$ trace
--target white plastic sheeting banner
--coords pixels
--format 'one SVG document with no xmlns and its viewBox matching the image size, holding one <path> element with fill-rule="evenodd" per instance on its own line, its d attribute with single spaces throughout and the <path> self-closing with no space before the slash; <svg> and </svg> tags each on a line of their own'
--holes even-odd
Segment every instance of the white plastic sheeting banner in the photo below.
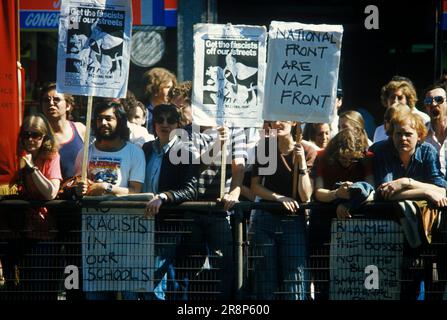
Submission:
<svg viewBox="0 0 447 320">
<path fill-rule="evenodd" d="M 154 256 L 154 220 L 144 218 L 144 209 L 132 209 L 128 208 L 122 209 L 92 208 L 84 207 L 82 217 L 82 251 L 83 291 L 118 291 L 149 292 L 153 290 Z"/>
<path fill-rule="evenodd" d="M 400 296 L 401 284 L 401 270 L 403 258 L 404 236 L 400 226 L 397 222 L 385 220 L 333 220 L 331 228 L 330 267 L 330 300 L 398 300 Z M 373 288 L 369 288 L 366 284 L 377 285 Z"/>
<path fill-rule="evenodd" d="M 267 67 L 265 88 L 264 111 L 263 116 L 265 120 L 290 120 L 311 123 L 324 123 L 329 122 L 335 102 L 342 40 L 343 27 L 339 25 L 307 25 L 307 24 L 272 21 L 269 30 Z"/>
</svg>

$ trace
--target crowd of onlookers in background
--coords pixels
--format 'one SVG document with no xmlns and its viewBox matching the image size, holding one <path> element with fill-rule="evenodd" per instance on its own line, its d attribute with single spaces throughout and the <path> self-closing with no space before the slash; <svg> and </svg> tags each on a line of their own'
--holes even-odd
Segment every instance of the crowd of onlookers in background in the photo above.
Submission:
<svg viewBox="0 0 447 320">
<path fill-rule="evenodd" d="M 155 219 L 155 230 L 160 230 L 174 223 L 158 213 L 164 204 L 196 200 L 221 202 L 224 210 L 230 213 L 234 205 L 241 200 L 282 203 L 281 210 L 254 210 L 251 214 L 247 235 L 252 252 L 258 257 L 253 264 L 253 295 L 258 299 L 274 299 L 278 289 L 283 299 L 303 300 L 309 298 L 311 276 L 308 271 L 309 241 L 306 230 L 319 223 L 303 213 L 299 205 L 313 200 L 336 205 L 327 218 L 350 219 L 357 208 L 370 201 L 391 201 L 398 204 L 395 218 L 401 223 L 409 248 L 417 248 L 437 236 L 436 227 L 446 204 L 447 106 L 445 84 L 439 83 L 426 88 L 423 100 L 424 112 L 416 108 L 417 97 L 414 86 L 409 78 L 394 76 L 381 90 L 381 101 L 384 107 L 384 123 L 376 128 L 372 142 L 365 131 L 365 121 L 359 112 L 351 110 L 338 114 L 344 94 L 338 89 L 331 123 L 304 124 L 289 121 L 266 121 L 262 131 L 255 128 L 196 127 L 192 124 L 191 81 L 178 83 L 174 74 L 163 68 L 153 68 L 146 73 L 145 104 L 129 91 L 125 99 L 95 98 L 91 136 L 85 138 L 86 126 L 71 119 L 76 100 L 69 94 L 58 93 L 53 82 L 41 90 L 39 112 L 29 115 L 24 119 L 19 138 L 21 168 L 16 177 L 20 195 L 27 199 L 51 200 L 58 197 L 74 199 L 86 196 L 121 195 L 152 192 L 153 198 L 147 202 L 144 215 Z M 176 247 L 183 244 L 189 254 L 204 254 L 218 271 L 220 299 L 231 299 L 233 272 L 231 215 L 207 215 L 187 211 L 182 215 L 194 222 L 187 237 L 174 233 L 156 233 L 155 246 L 156 279 L 153 294 L 143 296 L 148 299 L 168 299 L 173 297 L 172 292 L 193 290 L 186 281 L 178 281 L 175 265 L 180 259 Z M 51 238 L 52 219 L 45 207 L 27 211 L 27 239 L 39 240 Z M 276 147 L 265 151 L 267 158 L 276 162 L 276 171 L 266 174 L 267 164 L 259 158 L 256 149 L 260 145 Z M 84 142 L 87 138 L 89 151 L 85 182 L 81 178 Z M 225 147 L 231 156 L 225 168 L 221 166 L 219 149 Z M 87 295 L 89 299 L 111 299 L 115 293 L 99 292 Z M 14 272 L 9 261 L 2 266 L 8 278 Z M 438 272 L 445 274 L 445 264 L 442 257 L 438 260 Z M 123 292 L 126 299 L 138 299 L 138 293 Z M 173 162 L 173 154 L 183 159 L 180 164 Z M 184 129 L 184 136 L 172 134 L 178 129 Z M 415 222 L 421 224 L 422 232 L 412 227 Z M 198 261 L 198 268 L 202 268 L 204 261 Z M 415 212 L 424 213 L 421 218 Z"/>
</svg>

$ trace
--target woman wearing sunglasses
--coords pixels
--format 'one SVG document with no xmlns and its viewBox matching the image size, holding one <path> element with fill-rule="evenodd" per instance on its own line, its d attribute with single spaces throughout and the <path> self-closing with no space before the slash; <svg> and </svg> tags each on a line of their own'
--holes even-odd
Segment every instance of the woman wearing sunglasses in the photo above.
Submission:
<svg viewBox="0 0 447 320">
<path fill-rule="evenodd" d="M 31 199 L 48 200 L 54 199 L 57 195 L 62 177 L 60 166 L 60 158 L 56 141 L 50 125 L 44 116 L 38 114 L 29 116 L 25 118 L 20 132 L 19 147 L 22 156 L 21 160 L 23 167 L 20 172 L 23 182 L 24 191 L 25 195 Z"/>
<path fill-rule="evenodd" d="M 57 281 L 46 281 L 54 276 L 54 270 L 50 276 L 48 267 L 34 267 L 35 259 L 30 260 L 26 257 L 38 252 L 43 255 L 54 253 L 54 246 L 49 245 L 47 241 L 56 237 L 56 224 L 54 218 L 48 211 L 46 207 L 30 207 L 24 211 L 24 221 L 17 233 L 24 237 L 18 239 L 15 235 L 8 242 L 8 250 L 10 254 L 6 255 L 6 260 L 4 266 L 7 279 L 19 279 L 18 285 L 10 281 L 12 291 L 21 291 L 21 297 L 28 292 L 35 299 L 37 292 L 41 299 L 56 299 Z M 43 115 L 38 114 L 25 117 L 22 125 L 18 141 L 21 168 L 18 174 L 19 178 L 19 195 L 26 200 L 53 200 L 57 195 L 62 178 L 60 166 L 60 159 L 56 142 L 50 125 Z M 20 268 L 25 264 L 31 263 L 32 268 Z"/>
</svg>

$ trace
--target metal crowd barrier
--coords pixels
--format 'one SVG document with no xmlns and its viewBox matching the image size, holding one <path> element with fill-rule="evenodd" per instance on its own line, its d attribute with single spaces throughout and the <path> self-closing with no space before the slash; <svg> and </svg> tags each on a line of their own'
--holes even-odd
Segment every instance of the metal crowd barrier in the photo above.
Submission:
<svg viewBox="0 0 447 320">
<path fill-rule="evenodd" d="M 120 271 L 120 279 L 114 285 L 113 298 L 123 299 L 228 300 L 285 299 L 345 300 L 358 299 L 441 299 L 445 290 L 446 240 L 444 218 L 439 224 L 439 232 L 430 246 L 425 244 L 416 249 L 409 248 L 389 203 L 368 204 L 353 214 L 355 219 L 343 221 L 335 219 L 335 206 L 318 203 L 303 204 L 298 215 L 285 216 L 284 226 L 292 226 L 299 219 L 298 227 L 306 231 L 299 250 L 290 247 L 296 256 L 290 257 L 302 262 L 305 275 L 300 281 L 289 279 L 278 286 L 275 279 L 262 279 L 256 271 L 264 255 L 255 252 L 255 241 L 261 250 L 271 249 L 272 243 L 264 244 L 255 239 L 257 230 L 249 229 L 249 216 L 253 209 L 273 212 L 281 208 L 281 204 L 241 202 L 236 205 L 229 221 L 231 229 L 225 225 L 227 214 L 220 205 L 213 202 L 189 202 L 178 205 L 163 205 L 159 217 L 143 236 L 134 231 L 131 240 L 117 236 L 112 255 L 109 251 L 103 258 L 117 262 L 122 255 L 136 256 L 131 268 Z M 46 202 L 15 200 L 0 200 L 0 254 L 7 285 L 0 285 L 0 300 L 102 299 L 95 292 L 109 291 L 107 278 L 95 256 L 105 246 L 101 239 L 91 240 L 96 235 L 86 230 L 95 218 L 115 212 L 122 214 L 141 212 L 147 202 L 94 199 L 79 201 L 58 200 Z M 45 229 L 46 236 L 39 239 L 28 234 L 29 208 L 45 207 L 49 212 L 34 211 L 34 216 L 55 217 L 54 224 Z M 225 258 L 228 253 L 228 243 L 210 244 L 207 248 L 196 251 L 204 237 L 220 240 L 224 236 L 228 238 L 228 230 L 231 230 L 231 266 Z M 168 250 L 173 257 L 185 252 L 181 261 L 166 262 L 160 272 L 154 265 Z M 133 245 L 155 243 L 147 261 L 143 246 L 133 254 Z M 196 246 L 185 246 L 185 241 L 198 233 Z M 76 273 L 66 269 L 67 265 L 78 268 L 79 282 L 76 287 Z M 141 271 L 131 283 L 122 280 L 127 276 L 134 277 L 136 269 Z M 120 223 L 128 226 L 133 217 L 121 218 Z M 261 293 L 265 283 L 273 295 Z M 222 229 L 213 229 L 213 223 L 221 223 Z M 95 283 L 100 274 L 106 281 Z M 294 286 L 302 288 L 291 295 Z M 143 260 L 146 269 L 137 266 Z M 224 246 L 225 253 L 215 249 Z M 150 285 L 146 286 L 145 279 L 151 279 Z M 194 228 L 201 227 L 201 235 Z M 374 274 L 380 277 L 374 282 Z M 157 291 L 157 295 L 146 291 Z M 87 256 L 92 249 L 92 256 Z"/>
</svg>

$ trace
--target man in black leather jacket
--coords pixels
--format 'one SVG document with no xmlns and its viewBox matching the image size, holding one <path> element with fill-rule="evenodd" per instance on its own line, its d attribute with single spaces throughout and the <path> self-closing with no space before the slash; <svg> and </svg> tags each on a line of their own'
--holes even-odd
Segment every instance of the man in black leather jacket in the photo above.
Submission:
<svg viewBox="0 0 447 320">
<path fill-rule="evenodd" d="M 188 141 L 183 141 L 177 136 L 171 137 L 171 133 L 180 126 L 180 115 L 175 105 L 160 105 L 153 109 L 153 124 L 157 139 L 144 144 L 143 149 L 146 160 L 146 174 L 143 192 L 150 192 L 156 195 L 146 204 L 145 217 L 155 217 L 155 258 L 154 293 L 156 298 L 161 300 L 182 299 L 187 297 L 177 295 L 186 290 L 186 283 L 180 283 L 176 280 L 174 266 L 179 246 L 182 241 L 182 232 L 178 232 L 185 228 L 182 218 L 183 214 L 177 215 L 172 219 L 174 213 L 166 212 L 159 214 L 160 207 L 166 203 L 178 203 L 196 200 L 197 196 L 197 183 L 198 165 L 192 165 L 192 154 L 188 146 Z"/>
<path fill-rule="evenodd" d="M 197 199 L 197 182 L 198 166 L 192 164 L 192 155 L 186 143 L 176 136 L 169 140 L 169 136 L 170 132 L 178 127 L 179 116 L 175 106 L 169 105 L 159 105 L 154 111 L 154 125 L 156 132 L 158 131 L 156 140 L 145 143 L 142 147 L 146 158 L 146 167 L 149 171 L 146 172 L 145 183 L 143 189 L 144 192 L 151 192 L 155 194 L 154 198 L 148 202 L 145 213 L 147 217 L 156 215 L 159 211 L 160 206 L 164 203 L 180 203 L 186 201 L 192 201 Z M 172 163 L 170 157 L 185 160 L 177 164 Z M 171 124 L 167 121 L 177 121 Z M 162 123 L 157 123 L 155 120 L 162 121 Z M 183 157 L 186 153 L 187 157 Z"/>
</svg>

